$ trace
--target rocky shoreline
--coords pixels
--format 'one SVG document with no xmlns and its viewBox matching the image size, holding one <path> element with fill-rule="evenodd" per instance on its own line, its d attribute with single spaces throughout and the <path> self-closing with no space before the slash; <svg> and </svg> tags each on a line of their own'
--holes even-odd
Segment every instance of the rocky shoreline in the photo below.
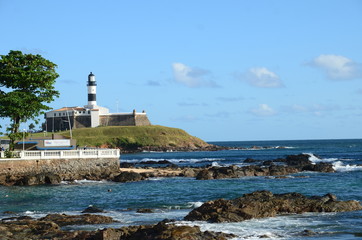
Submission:
<svg viewBox="0 0 362 240">
<path fill-rule="evenodd" d="M 100 212 L 104 211 L 96 208 L 88 208 L 79 215 L 50 214 L 37 220 L 27 216 L 5 218 L 0 221 L 0 233 L 1 239 L 7 240 L 38 239 L 60 239 L 95 240 L 137 240 L 135 239 L 152 240 L 156 239 L 163 240 L 178 240 L 187 239 L 200 240 L 204 239 L 217 240 L 224 240 L 233 238 L 238 236 L 226 233 L 207 231 L 201 231 L 200 227 L 177 224 L 174 220 L 165 220 L 153 225 L 146 225 L 132 226 L 117 228 L 107 228 L 91 231 L 80 230 L 70 231 L 61 228 L 72 225 L 87 225 L 117 223 L 110 217 L 87 213 L 90 212 Z M 274 194 L 268 191 L 259 191 L 243 195 L 242 197 L 230 200 L 220 199 L 209 201 L 194 209 L 183 219 L 187 221 L 228 222 L 237 222 L 255 218 L 259 218 L 274 217 L 278 215 L 293 214 L 300 214 L 306 212 L 340 212 L 361 210 L 362 207 L 358 201 L 351 200 L 347 201 L 338 201 L 336 196 L 329 193 L 323 196 L 318 196 L 308 197 L 298 193 Z M 310 235 L 317 234 L 309 230 L 305 230 L 299 235 Z"/>
<path fill-rule="evenodd" d="M 81 173 L 75 173 L 63 175 L 51 172 L 47 173 L 20 175 L 11 174 L 0 176 L 0 185 L 5 185 L 9 186 L 14 185 L 26 186 L 44 184 L 59 184 L 63 181 L 71 182 L 75 180 L 80 180 L 84 179 L 91 180 L 104 180 L 118 182 L 126 182 L 139 181 L 154 177 L 191 177 L 200 180 L 222 179 L 229 178 L 237 178 L 250 176 L 279 177 L 285 177 L 291 174 L 299 173 L 305 171 L 313 171 L 318 172 L 331 173 L 335 171 L 331 163 L 325 162 L 312 163 L 309 159 L 310 155 L 304 154 L 298 155 L 290 155 L 285 158 L 281 158 L 262 162 L 252 159 L 246 159 L 242 162 L 249 165 L 243 166 L 238 166 L 234 165 L 228 166 L 187 167 L 182 167 L 175 165 L 168 161 L 157 162 L 151 161 L 143 163 L 144 167 L 138 167 L 134 164 L 126 163 L 120 163 L 120 169 L 104 169 L 101 171 L 97 171 Z"/>
<path fill-rule="evenodd" d="M 244 163 L 249 163 L 250 165 L 240 167 L 235 165 L 228 166 L 188 167 L 178 167 L 167 161 L 159 162 L 144 162 L 143 165 L 150 165 L 155 164 L 160 165 L 164 165 L 164 167 L 136 167 L 136 165 L 127 163 L 121 165 L 121 173 L 112 180 L 119 182 L 127 182 L 144 180 L 151 177 L 191 177 L 200 180 L 222 179 L 229 178 L 235 178 L 255 176 L 274 177 L 282 178 L 292 174 L 299 173 L 305 171 L 311 171 L 329 173 L 335 172 L 332 164 L 325 162 L 312 163 L 309 159 L 310 155 L 304 154 L 300 154 L 298 155 L 290 155 L 285 158 L 281 158 L 262 162 L 252 159 L 248 159 L 244 160 Z"/>
</svg>

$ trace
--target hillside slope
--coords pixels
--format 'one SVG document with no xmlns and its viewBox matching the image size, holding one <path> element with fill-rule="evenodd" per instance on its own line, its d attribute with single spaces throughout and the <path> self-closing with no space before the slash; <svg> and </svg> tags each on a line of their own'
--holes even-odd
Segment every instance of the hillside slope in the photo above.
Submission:
<svg viewBox="0 0 362 240">
<path fill-rule="evenodd" d="M 150 126 L 121 126 L 103 127 L 91 128 L 73 129 L 72 134 L 73 138 L 76 139 L 79 146 L 110 147 L 115 147 L 120 148 L 125 151 L 146 150 L 197 150 L 213 148 L 213 146 L 196 137 L 190 135 L 185 131 L 180 129 L 154 125 Z M 56 133 L 69 137 L 70 133 L 67 131 Z"/>
</svg>

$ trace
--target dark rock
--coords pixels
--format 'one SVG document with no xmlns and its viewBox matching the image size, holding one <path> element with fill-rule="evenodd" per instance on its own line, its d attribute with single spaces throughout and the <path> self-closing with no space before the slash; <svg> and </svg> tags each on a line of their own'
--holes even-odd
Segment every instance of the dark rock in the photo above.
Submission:
<svg viewBox="0 0 362 240">
<path fill-rule="evenodd" d="M 312 231 L 313 230 L 309 230 L 305 229 L 307 230 L 302 231 L 300 235 L 305 236 L 312 236 L 316 235 L 316 232 Z"/>
<path fill-rule="evenodd" d="M 113 181 L 118 182 L 130 182 L 143 180 L 144 178 L 141 174 L 133 172 L 121 172 L 120 174 L 114 177 Z"/>
<path fill-rule="evenodd" d="M 309 171 L 326 172 L 335 172 L 334 168 L 333 170 L 333 165 L 330 163 L 322 162 L 320 162 L 316 164 L 311 164 L 307 165 L 302 168 L 303 171 Z"/>
<path fill-rule="evenodd" d="M 252 158 L 248 158 L 244 160 L 244 163 L 253 163 L 258 162 L 258 161 Z"/>
<path fill-rule="evenodd" d="M 306 154 L 300 154 L 298 155 L 290 155 L 286 157 L 286 161 L 285 161 L 288 166 L 301 167 L 301 168 L 307 165 L 313 164 L 312 163 L 309 159 L 310 156 Z"/>
<path fill-rule="evenodd" d="M 76 225 L 99 224 L 111 223 L 116 222 L 110 217 L 98 215 L 86 214 L 80 215 L 76 215 L 56 214 L 50 214 L 38 220 L 43 221 L 48 221 L 53 222 L 59 225 L 59 226 Z"/>
<path fill-rule="evenodd" d="M 189 168 L 185 168 L 187 169 L 183 169 L 182 172 L 182 176 L 187 177 L 196 177 L 197 173 L 195 172 L 198 172 L 194 170 L 196 169 Z"/>
<path fill-rule="evenodd" d="M 61 177 L 58 175 L 50 173 L 46 174 L 41 174 L 27 175 L 22 177 L 15 182 L 15 185 L 23 185 L 27 186 L 43 184 L 60 184 L 61 182 Z"/>
<path fill-rule="evenodd" d="M 75 220 L 81 216 L 74 216 L 70 222 L 66 221 L 65 225 L 62 219 L 64 219 L 64 215 L 60 216 L 55 215 L 50 215 L 40 220 L 22 220 L 7 222 L 0 222 L 0 238 L 6 240 L 42 239 L 51 239 L 66 240 L 70 239 L 85 240 L 152 240 L 181 240 L 185 239 L 200 240 L 208 239 L 209 240 L 225 240 L 236 236 L 231 234 L 219 233 L 207 231 L 205 232 L 201 232 L 199 227 L 187 226 L 177 226 L 171 223 L 172 221 L 165 220 L 155 225 L 147 225 L 123 227 L 119 229 L 115 229 L 111 228 L 93 231 L 64 231 L 59 227 L 71 224 L 82 224 L 84 223 Z M 94 222 L 94 224 L 98 224 L 100 222 Z"/>
<path fill-rule="evenodd" d="M 273 164 L 275 163 L 271 160 L 266 160 L 268 161 L 264 161 L 262 165 L 267 166 L 275 165 Z"/>
<path fill-rule="evenodd" d="M 219 233 L 207 231 L 205 232 L 201 232 L 200 228 L 196 226 L 177 226 L 172 224 L 168 224 L 162 221 L 155 225 L 145 226 L 138 226 L 126 227 L 119 229 L 115 239 L 126 240 L 182 240 L 187 239 L 198 240 L 202 240 L 206 239 L 211 240 L 224 240 L 229 239 L 236 236 L 231 234 Z"/>
<path fill-rule="evenodd" d="M 146 161 L 140 163 L 142 164 L 172 164 L 170 161 L 166 160 L 162 160 L 160 161 Z"/>
<path fill-rule="evenodd" d="M 3 214 L 15 214 L 15 212 L 9 211 L 4 211 Z"/>
<path fill-rule="evenodd" d="M 135 167 L 135 164 L 133 163 L 121 162 L 120 164 L 120 168 L 131 168 Z"/>
<path fill-rule="evenodd" d="M 151 213 L 155 212 L 151 209 L 146 209 L 148 208 L 144 209 L 139 209 L 138 208 L 137 213 Z"/>
<path fill-rule="evenodd" d="M 87 207 L 86 209 L 81 212 L 83 213 L 99 213 L 104 212 L 104 210 L 97 207 L 91 206 Z"/>
<path fill-rule="evenodd" d="M 220 199 L 204 203 L 202 206 L 191 211 L 185 218 L 185 220 L 194 221 L 199 220 L 213 222 L 236 222 L 254 218 L 274 217 L 279 214 L 291 214 L 309 212 L 339 212 L 361 210 L 362 207 L 358 201 L 338 201 L 334 195 L 328 194 L 319 198 L 313 197 L 309 198 L 298 193 L 274 194 L 268 191 L 259 191 L 248 194 L 244 194 L 242 197 L 231 200 Z"/>
<path fill-rule="evenodd" d="M 205 180 L 214 179 L 213 172 L 211 171 L 208 170 L 210 169 L 205 169 L 203 170 L 202 170 L 197 174 L 196 179 L 199 180 Z"/>
</svg>

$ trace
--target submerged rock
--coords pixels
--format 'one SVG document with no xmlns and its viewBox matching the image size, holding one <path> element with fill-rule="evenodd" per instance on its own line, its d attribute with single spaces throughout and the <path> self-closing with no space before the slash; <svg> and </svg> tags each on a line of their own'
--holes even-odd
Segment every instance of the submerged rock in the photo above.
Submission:
<svg viewBox="0 0 362 240">
<path fill-rule="evenodd" d="M 321 197 L 310 197 L 310 198 L 298 193 L 274 194 L 269 191 L 259 191 L 248 194 L 244 194 L 242 197 L 231 200 L 220 199 L 204 203 L 202 206 L 191 211 L 185 218 L 185 220 L 194 221 L 199 220 L 213 222 L 237 222 L 249 219 L 256 218 L 273 217 L 280 214 L 298 214 L 306 212 L 339 212 L 361 210 L 362 207 L 358 201 L 351 200 L 349 201 L 337 201 L 337 197 L 332 194 L 327 194 Z"/>
<path fill-rule="evenodd" d="M 87 207 L 84 211 L 83 209 L 82 213 L 99 213 L 104 212 L 104 210 L 94 206 L 91 206 Z"/>
</svg>

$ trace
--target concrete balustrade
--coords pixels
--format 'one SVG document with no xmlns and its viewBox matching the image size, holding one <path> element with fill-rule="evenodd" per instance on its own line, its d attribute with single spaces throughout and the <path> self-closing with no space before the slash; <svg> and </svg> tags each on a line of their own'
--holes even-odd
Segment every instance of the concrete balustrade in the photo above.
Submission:
<svg viewBox="0 0 362 240">
<path fill-rule="evenodd" d="M 35 151 L 21 151 L 15 152 L 15 158 L 4 158 L 4 152 L 1 152 L 1 157 L 0 161 L 9 160 L 32 160 L 37 159 L 35 160 L 48 159 L 76 159 L 85 158 L 89 159 L 96 158 L 120 158 L 120 149 L 83 149 L 81 150 L 57 150 Z"/>
</svg>

